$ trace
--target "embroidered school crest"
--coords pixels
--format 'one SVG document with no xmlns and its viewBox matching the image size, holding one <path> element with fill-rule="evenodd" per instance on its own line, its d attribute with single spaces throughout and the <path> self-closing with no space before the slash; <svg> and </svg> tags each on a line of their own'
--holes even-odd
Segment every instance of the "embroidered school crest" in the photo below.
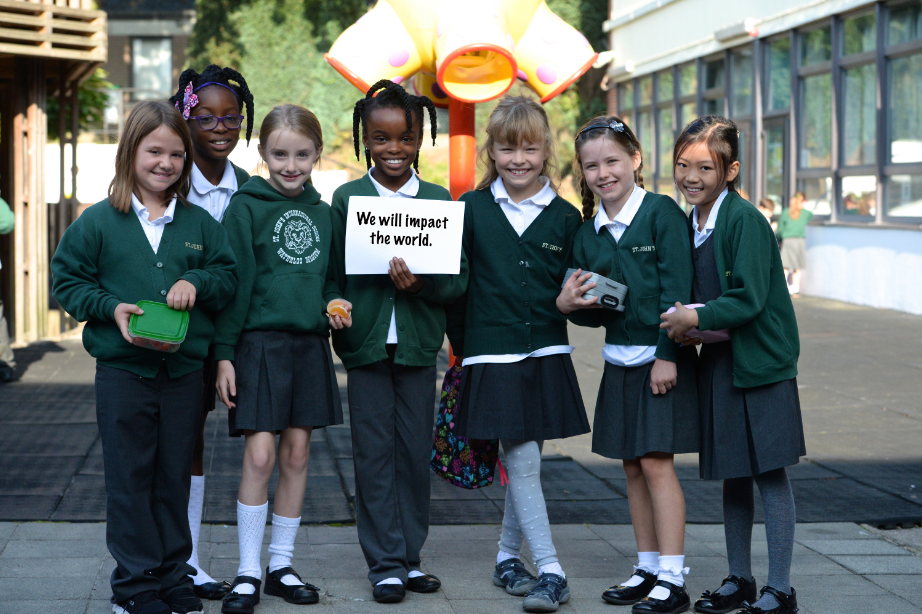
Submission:
<svg viewBox="0 0 922 614">
<path fill-rule="evenodd" d="M 277 253 L 283 260 L 292 264 L 307 264 L 312 262 L 321 254 L 320 249 L 316 246 L 320 241 L 319 231 L 307 214 L 299 210 L 290 210 L 281 216 L 274 227 L 273 243 L 280 243 Z"/>
</svg>

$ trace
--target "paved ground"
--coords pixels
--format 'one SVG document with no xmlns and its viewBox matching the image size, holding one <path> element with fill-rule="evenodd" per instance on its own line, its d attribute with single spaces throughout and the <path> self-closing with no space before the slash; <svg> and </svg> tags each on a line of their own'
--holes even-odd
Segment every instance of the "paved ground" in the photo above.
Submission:
<svg viewBox="0 0 922 614">
<path fill-rule="evenodd" d="M 346 614 L 387 611 L 411 614 L 497 614 L 522 612 L 520 598 L 510 597 L 490 583 L 499 528 L 494 525 L 433 527 L 423 555 L 424 569 L 441 577 L 444 590 L 428 595 L 411 594 L 400 606 L 373 603 L 354 527 L 302 526 L 295 552 L 294 567 L 323 590 L 321 604 L 308 607 L 290 605 L 275 597 L 264 597 L 257 611 L 265 614 L 304 613 Z M 793 574 L 802 614 L 917 614 L 922 611 L 922 559 L 850 522 L 798 525 Z M 104 523 L 0 523 L 0 611 L 4 614 L 103 614 L 110 611 L 108 575 L 115 564 L 104 548 Z M 635 550 L 631 529 L 622 525 L 567 524 L 554 526 L 555 543 L 570 581 L 573 598 L 560 612 L 587 614 L 627 614 L 629 609 L 607 605 L 598 597 L 605 588 L 629 575 Z M 689 591 L 696 596 L 706 589 L 713 589 L 726 573 L 722 527 L 715 525 L 688 525 L 686 548 Z M 217 525 L 204 528 L 201 546 L 204 564 L 219 578 L 232 578 L 237 566 L 236 527 Z M 758 525 L 754 531 L 753 562 L 756 579 L 763 582 L 768 571 L 763 529 Z M 206 613 L 218 614 L 219 602 L 207 604 Z"/>
<path fill-rule="evenodd" d="M 812 299 L 796 301 L 802 341 L 799 381 L 809 456 L 791 471 L 801 522 L 852 521 L 887 526 L 903 521 L 907 527 L 922 520 L 922 361 L 918 350 L 922 335 L 922 317 Z M 95 422 L 93 383 L 94 365 L 76 338 L 56 343 L 36 344 L 16 352 L 23 378 L 0 388 L 0 520 L 102 521 L 105 517 L 105 494 L 101 449 Z M 553 523 L 629 524 L 624 475 L 619 463 L 591 454 L 591 435 L 551 442 L 546 446 L 543 482 Z M 303 518 L 306 523 L 353 522 L 351 443 L 347 410 L 345 425 L 319 431 L 312 442 L 309 487 Z M 208 418 L 205 521 L 215 523 L 234 522 L 243 440 L 226 436 L 226 413 L 219 409 Z M 504 489 L 498 485 L 470 492 L 449 485 L 433 475 L 433 524 L 499 523 Z M 720 523 L 720 483 L 698 480 L 696 455 L 686 455 L 676 460 L 688 503 L 688 520 L 694 523 Z M 601 338 L 597 330 L 571 327 L 571 341 L 578 347 L 573 356 L 587 408 L 591 415 L 601 374 Z M 345 406 L 345 372 L 337 366 Z"/>
</svg>

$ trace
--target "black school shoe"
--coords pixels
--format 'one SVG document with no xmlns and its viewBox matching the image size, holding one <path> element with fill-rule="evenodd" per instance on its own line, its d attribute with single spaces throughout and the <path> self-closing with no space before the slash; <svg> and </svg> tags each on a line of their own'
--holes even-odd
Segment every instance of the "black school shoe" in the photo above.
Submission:
<svg viewBox="0 0 922 614">
<path fill-rule="evenodd" d="M 194 594 L 201 599 L 212 600 L 222 600 L 231 589 L 231 584 L 225 581 L 219 582 L 210 582 L 199 585 L 193 585 Z"/>
<path fill-rule="evenodd" d="M 635 604 L 632 609 L 632 614 L 678 614 L 689 609 L 691 604 L 689 595 L 685 586 L 679 586 L 667 581 L 659 581 L 655 583 L 654 587 L 663 587 L 668 589 L 670 593 L 666 599 L 654 599 L 648 595 L 642 600 Z"/>
<path fill-rule="evenodd" d="M 418 593 L 429 593 L 438 590 L 441 586 L 441 582 L 436 576 L 429 574 L 425 574 L 425 575 L 409 578 L 406 585 L 406 590 Z"/>
<path fill-rule="evenodd" d="M 406 590 L 403 584 L 378 584 L 373 587 L 373 597 L 376 602 L 383 603 L 397 603 L 402 601 L 406 594 Z"/>
<path fill-rule="evenodd" d="M 231 591 L 224 597 L 221 610 L 222 614 L 254 614 L 254 609 L 260 600 L 260 594 L 261 580 L 247 576 L 237 576 L 231 586 Z M 251 584 L 255 589 L 254 593 L 250 594 L 246 594 L 234 593 L 232 589 L 241 584 Z"/>
<path fill-rule="evenodd" d="M 201 614 L 204 608 L 200 599 L 195 595 L 193 590 L 188 588 L 178 588 L 162 598 L 165 603 L 170 607 L 172 614 Z"/>
<path fill-rule="evenodd" d="M 504 587 L 508 594 L 516 596 L 523 596 L 530 592 L 538 583 L 538 579 L 528 571 L 520 559 L 516 558 L 511 558 L 496 564 L 493 579 L 493 584 L 498 587 Z"/>
<path fill-rule="evenodd" d="M 745 603 L 754 603 L 756 599 L 756 583 L 754 578 L 750 581 L 736 575 L 730 575 L 723 580 L 721 587 L 729 583 L 737 586 L 738 590 L 729 595 L 722 595 L 717 592 L 705 591 L 699 599 L 694 604 L 695 611 L 702 614 L 724 614 L 737 610 Z"/>
<path fill-rule="evenodd" d="M 775 597 L 780 605 L 775 608 L 767 610 L 751 605 L 742 608 L 738 614 L 796 614 L 798 611 L 795 589 L 791 588 L 791 596 L 771 587 L 767 586 L 761 589 L 760 595 L 768 593 Z"/>
<path fill-rule="evenodd" d="M 632 605 L 647 596 L 654 586 L 657 581 L 657 575 L 649 572 L 643 569 L 638 569 L 632 574 L 643 578 L 643 582 L 639 585 L 631 587 L 620 585 L 614 586 L 603 592 L 602 599 L 608 603 L 618 605 Z"/>
<path fill-rule="evenodd" d="M 172 614 L 172 611 L 168 605 L 162 601 L 157 593 L 153 591 L 146 591 L 136 595 L 124 602 L 115 604 L 112 611 L 116 614 Z"/>
<path fill-rule="evenodd" d="M 535 586 L 525 597 L 522 608 L 527 612 L 556 612 L 560 605 L 570 600 L 570 591 L 566 578 L 557 574 L 549 573 L 544 573 L 539 575 L 539 581 Z"/>
<path fill-rule="evenodd" d="M 270 573 L 267 566 L 266 573 L 266 582 L 264 588 L 264 594 L 282 597 L 286 602 L 294 604 L 313 604 L 319 602 L 319 588 L 310 584 L 306 584 L 291 566 L 282 568 Z M 285 575 L 294 575 L 302 584 L 300 585 L 287 585 L 280 581 Z"/>
</svg>

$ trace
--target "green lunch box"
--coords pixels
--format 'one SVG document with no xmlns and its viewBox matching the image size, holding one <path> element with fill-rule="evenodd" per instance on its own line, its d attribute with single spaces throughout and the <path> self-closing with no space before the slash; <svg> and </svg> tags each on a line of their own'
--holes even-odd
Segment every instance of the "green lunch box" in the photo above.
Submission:
<svg viewBox="0 0 922 614">
<path fill-rule="evenodd" d="M 170 353 L 176 352 L 185 338 L 187 332 L 190 316 L 188 311 L 179 311 L 172 309 L 163 303 L 142 300 L 136 303 L 144 312 L 142 315 L 132 314 L 129 321 L 129 334 L 132 338 L 132 343 L 137 346 Z"/>
</svg>

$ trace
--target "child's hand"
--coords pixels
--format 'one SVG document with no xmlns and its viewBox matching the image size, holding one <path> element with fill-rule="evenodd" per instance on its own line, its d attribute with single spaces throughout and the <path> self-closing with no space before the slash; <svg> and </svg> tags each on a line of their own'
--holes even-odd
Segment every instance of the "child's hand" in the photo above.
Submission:
<svg viewBox="0 0 922 614">
<path fill-rule="evenodd" d="M 235 404 L 230 401 L 230 396 L 236 396 L 235 375 L 235 369 L 231 360 L 218 360 L 217 370 L 216 388 L 219 399 L 229 408 L 234 408 Z"/>
<path fill-rule="evenodd" d="M 678 335 L 684 336 L 692 328 L 696 328 L 699 323 L 696 309 L 689 309 L 685 307 L 679 302 L 675 304 L 676 310 L 672 313 L 662 313 L 660 317 L 663 322 L 659 325 L 661 329 L 667 329 L 669 338 L 676 340 Z"/>
<path fill-rule="evenodd" d="M 700 345 L 702 344 L 702 339 L 698 337 L 690 337 L 683 335 L 675 335 L 674 340 L 678 343 L 683 346 L 690 347 Z"/>
<path fill-rule="evenodd" d="M 584 283 L 592 276 L 591 272 L 583 273 L 582 269 L 577 269 L 568 279 L 556 300 L 556 304 L 558 309 L 562 314 L 567 315 L 578 309 L 591 308 L 602 308 L 598 303 L 599 297 L 593 297 L 589 299 L 583 299 L 582 296 L 586 291 L 596 287 L 596 282 Z"/>
<path fill-rule="evenodd" d="M 651 380 L 651 388 L 654 395 L 660 394 L 664 394 L 675 386 L 677 381 L 677 372 L 676 363 L 660 359 L 655 360 L 650 376 Z"/>
<path fill-rule="evenodd" d="M 343 299 L 342 301 L 343 305 L 348 313 L 348 318 L 344 318 L 340 315 L 336 315 L 332 316 L 328 314 L 328 319 L 330 327 L 336 330 L 340 330 L 344 328 L 349 328 L 352 324 L 352 317 L 351 312 L 353 307 L 351 303 Z"/>
<path fill-rule="evenodd" d="M 143 315 L 144 311 L 136 305 L 125 303 L 119 303 L 114 310 L 114 319 L 123 337 L 128 343 L 132 343 L 132 338 L 129 334 L 128 329 L 130 317 L 131 314 Z"/>
<path fill-rule="evenodd" d="M 390 262 L 389 274 L 396 287 L 400 290 L 407 291 L 414 294 L 420 291 L 423 286 L 423 281 L 412 273 L 408 268 L 403 259 L 397 258 L 393 258 Z"/>
<path fill-rule="evenodd" d="M 195 304 L 196 294 L 195 286 L 189 282 L 184 280 L 178 280 L 173 286 L 167 296 L 167 304 L 171 309 L 183 311 L 191 310 Z"/>
</svg>

